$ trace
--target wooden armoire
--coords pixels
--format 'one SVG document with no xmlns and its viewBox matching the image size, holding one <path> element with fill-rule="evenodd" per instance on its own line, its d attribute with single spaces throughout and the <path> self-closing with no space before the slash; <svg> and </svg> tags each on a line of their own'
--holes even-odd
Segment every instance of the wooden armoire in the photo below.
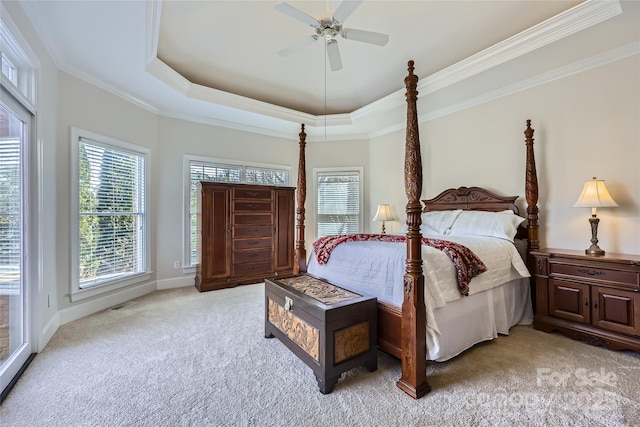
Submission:
<svg viewBox="0 0 640 427">
<path fill-rule="evenodd" d="M 196 269 L 195 286 L 200 292 L 231 287 L 238 285 L 261 282 L 266 278 L 293 274 L 294 256 L 295 211 L 294 188 L 288 187 L 242 184 L 233 184 L 203 181 L 199 183 L 198 194 L 198 227 L 200 234 L 198 249 L 199 259 Z"/>
</svg>

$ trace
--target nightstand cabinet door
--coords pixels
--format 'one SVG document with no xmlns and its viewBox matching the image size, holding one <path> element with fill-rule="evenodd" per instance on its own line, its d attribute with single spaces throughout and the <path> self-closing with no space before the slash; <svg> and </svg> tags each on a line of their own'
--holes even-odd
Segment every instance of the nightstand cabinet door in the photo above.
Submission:
<svg viewBox="0 0 640 427">
<path fill-rule="evenodd" d="M 640 293 L 614 289 L 606 287 L 592 286 L 593 310 L 593 324 L 602 328 L 631 335 L 640 335 Z"/>
<path fill-rule="evenodd" d="M 565 281 L 549 279 L 549 315 L 577 322 L 586 323 L 590 322 L 591 305 L 590 302 L 590 286 L 584 284 L 567 282 Z"/>
</svg>

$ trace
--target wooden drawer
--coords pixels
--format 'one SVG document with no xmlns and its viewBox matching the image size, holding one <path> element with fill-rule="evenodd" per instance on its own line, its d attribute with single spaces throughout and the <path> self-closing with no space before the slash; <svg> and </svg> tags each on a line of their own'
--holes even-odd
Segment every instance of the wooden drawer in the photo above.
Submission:
<svg viewBox="0 0 640 427">
<path fill-rule="evenodd" d="M 269 236 L 269 238 L 247 239 L 233 240 L 233 251 L 250 249 L 267 248 L 272 248 L 272 240 Z"/>
<path fill-rule="evenodd" d="M 269 201 L 233 201 L 233 208 L 234 212 L 272 212 L 272 203 Z"/>
<path fill-rule="evenodd" d="M 269 225 L 249 225 L 245 226 L 235 226 L 233 229 L 233 238 L 250 238 L 267 237 L 271 237 L 273 230 L 273 226 Z"/>
<path fill-rule="evenodd" d="M 248 189 L 244 188 L 233 188 L 233 199 L 264 199 L 271 200 L 272 196 L 272 192 L 270 188 L 261 189 L 253 188 Z"/>
<path fill-rule="evenodd" d="M 272 225 L 272 217 L 271 213 L 263 214 L 257 214 L 234 214 L 233 219 L 233 223 L 237 225 Z"/>
<path fill-rule="evenodd" d="M 600 266 L 559 263 L 550 261 L 550 273 L 555 275 L 572 276 L 578 278 L 583 278 L 600 281 L 633 286 L 636 287 L 640 285 L 640 272 L 627 271 L 602 268 Z"/>
<path fill-rule="evenodd" d="M 266 261 L 254 262 L 249 263 L 233 264 L 232 267 L 232 275 L 237 276 L 268 275 L 273 274 L 272 262 L 270 260 Z"/>
<path fill-rule="evenodd" d="M 272 256 L 272 251 L 270 247 L 265 249 L 238 251 L 233 252 L 233 264 L 252 262 L 263 261 L 267 261 L 271 260 Z"/>
</svg>

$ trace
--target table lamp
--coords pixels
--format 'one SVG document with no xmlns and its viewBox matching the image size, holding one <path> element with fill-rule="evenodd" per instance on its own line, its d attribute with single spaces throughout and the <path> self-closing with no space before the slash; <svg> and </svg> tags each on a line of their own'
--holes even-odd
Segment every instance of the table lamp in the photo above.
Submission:
<svg viewBox="0 0 640 427">
<path fill-rule="evenodd" d="M 605 251 L 598 247 L 597 231 L 599 220 L 596 215 L 596 209 L 599 207 L 618 207 L 618 204 L 613 200 L 608 191 L 604 180 L 599 180 L 594 176 L 592 180 L 585 182 L 582 192 L 573 207 L 590 207 L 592 210 L 592 215 L 589 219 L 592 234 L 591 245 L 585 252 L 587 255 L 600 256 L 605 254 Z"/>
<path fill-rule="evenodd" d="M 381 234 L 386 234 L 385 227 L 385 221 L 390 221 L 394 219 L 388 204 L 379 204 L 375 215 L 372 221 L 382 221 L 382 225 Z"/>
</svg>

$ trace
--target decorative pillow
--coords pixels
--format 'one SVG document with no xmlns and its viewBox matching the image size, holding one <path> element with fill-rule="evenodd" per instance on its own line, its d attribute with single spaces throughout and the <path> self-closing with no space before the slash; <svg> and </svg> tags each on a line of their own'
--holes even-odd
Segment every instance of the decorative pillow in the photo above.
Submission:
<svg viewBox="0 0 640 427">
<path fill-rule="evenodd" d="M 449 235 L 477 235 L 502 238 L 513 242 L 519 225 L 526 219 L 514 214 L 512 210 L 506 210 L 499 212 L 471 211 L 464 211 L 459 214 L 450 229 Z"/>
<path fill-rule="evenodd" d="M 421 213 L 421 219 L 422 223 L 420 229 L 422 235 L 443 235 L 447 233 L 454 222 L 462 210 L 446 210 L 444 211 L 436 211 Z M 408 228 L 406 223 L 402 226 L 401 234 L 407 234 Z"/>
</svg>

